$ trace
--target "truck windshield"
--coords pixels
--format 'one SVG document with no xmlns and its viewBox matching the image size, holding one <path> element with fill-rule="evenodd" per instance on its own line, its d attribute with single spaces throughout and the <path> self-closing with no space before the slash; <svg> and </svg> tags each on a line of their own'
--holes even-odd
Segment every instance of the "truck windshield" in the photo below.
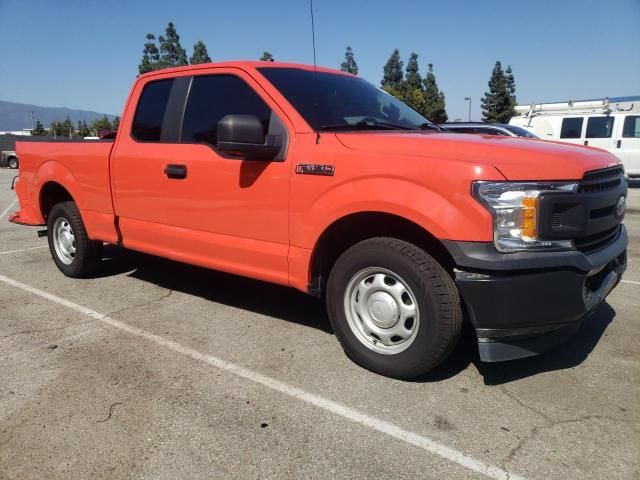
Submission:
<svg viewBox="0 0 640 480">
<path fill-rule="evenodd" d="M 540 138 L 538 136 L 521 127 L 512 125 L 504 125 L 504 128 L 515 134 L 520 137 L 531 138 L 536 139 Z"/>
<path fill-rule="evenodd" d="M 394 97 L 364 80 L 354 76 L 306 70 L 296 68 L 262 67 L 258 69 L 284 96 L 314 130 L 336 131 L 355 130 L 417 130 L 429 128 L 437 129 L 431 122 Z"/>
</svg>

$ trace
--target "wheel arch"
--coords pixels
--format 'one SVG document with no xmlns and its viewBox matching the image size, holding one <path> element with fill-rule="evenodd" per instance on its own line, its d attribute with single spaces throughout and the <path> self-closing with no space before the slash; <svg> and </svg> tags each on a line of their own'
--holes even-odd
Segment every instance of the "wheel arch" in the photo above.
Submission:
<svg viewBox="0 0 640 480">
<path fill-rule="evenodd" d="M 453 259 L 442 243 L 430 232 L 422 226 L 407 218 L 391 213 L 379 211 L 362 211 L 349 214 L 335 220 L 320 235 L 313 249 L 309 265 L 309 293 L 319 296 L 324 290 L 329 273 L 340 255 L 349 248 L 359 242 L 373 237 L 389 237 L 409 242 L 424 250 L 431 255 L 449 272 L 453 271 L 454 263 Z"/>
<path fill-rule="evenodd" d="M 39 199 L 40 212 L 45 220 L 46 221 L 51 210 L 56 204 L 67 201 L 75 201 L 73 195 L 61 184 L 55 181 L 47 181 L 42 186 L 40 190 Z"/>
<path fill-rule="evenodd" d="M 74 175 L 62 164 L 56 161 L 47 161 L 40 166 L 37 171 L 34 180 L 36 198 L 40 212 L 45 220 L 52 207 L 57 203 L 64 201 L 74 201 L 81 211 L 84 205 L 82 191 Z"/>
</svg>

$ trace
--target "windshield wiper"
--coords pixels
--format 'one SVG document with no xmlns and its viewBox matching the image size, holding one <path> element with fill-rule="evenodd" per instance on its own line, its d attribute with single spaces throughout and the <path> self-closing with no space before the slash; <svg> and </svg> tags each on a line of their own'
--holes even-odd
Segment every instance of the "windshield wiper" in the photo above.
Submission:
<svg viewBox="0 0 640 480">
<path fill-rule="evenodd" d="M 393 123 L 380 121 L 366 120 L 362 120 L 353 124 L 332 124 L 324 125 L 319 128 L 320 131 L 335 130 L 369 130 L 373 129 L 390 130 L 416 130 L 416 128 L 408 126 L 395 124 Z"/>
<path fill-rule="evenodd" d="M 428 130 L 444 131 L 448 131 L 447 129 L 435 124 L 431 123 L 426 123 L 426 122 L 420 125 L 421 130 Z"/>
</svg>

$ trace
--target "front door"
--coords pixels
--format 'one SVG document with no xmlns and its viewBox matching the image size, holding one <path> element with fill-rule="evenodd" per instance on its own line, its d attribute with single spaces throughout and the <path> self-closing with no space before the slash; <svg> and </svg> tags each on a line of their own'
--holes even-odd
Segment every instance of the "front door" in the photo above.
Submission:
<svg viewBox="0 0 640 480">
<path fill-rule="evenodd" d="M 266 132 L 277 127 L 286 137 L 287 129 L 280 111 L 266 100 L 258 85 L 243 70 L 209 69 L 206 74 L 147 82 L 143 88 L 130 136 L 122 134 L 113 156 L 112 173 L 116 209 L 125 246 L 196 264 L 280 283 L 287 283 L 289 175 L 286 140 L 277 161 L 260 161 L 244 160 L 221 153 L 216 147 L 217 123 L 228 114 L 256 115 L 260 120 Z"/>
</svg>

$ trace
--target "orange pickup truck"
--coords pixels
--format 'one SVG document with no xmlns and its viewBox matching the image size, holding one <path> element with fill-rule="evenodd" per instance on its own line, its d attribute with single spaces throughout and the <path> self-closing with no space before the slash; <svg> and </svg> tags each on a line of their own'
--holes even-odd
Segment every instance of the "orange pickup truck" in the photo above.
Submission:
<svg viewBox="0 0 640 480">
<path fill-rule="evenodd" d="M 124 109 L 116 139 L 75 142 L 18 142 L 21 169 L 16 189 L 21 209 L 9 218 L 17 224 L 45 225 L 55 265 L 68 277 L 84 277 L 99 266 L 104 242 L 176 260 L 292 287 L 325 298 L 330 322 L 346 353 L 358 364 L 385 375 L 406 379 L 422 375 L 442 362 L 456 345 L 464 318 L 475 328 L 481 360 L 498 361 L 534 355 L 570 336 L 616 285 L 626 267 L 627 234 L 622 223 L 628 184 L 619 160 L 602 150 L 537 140 L 447 133 L 391 96 L 358 77 L 334 70 L 294 64 L 262 62 L 233 62 L 198 65 L 160 71 L 138 76 Z"/>
</svg>

